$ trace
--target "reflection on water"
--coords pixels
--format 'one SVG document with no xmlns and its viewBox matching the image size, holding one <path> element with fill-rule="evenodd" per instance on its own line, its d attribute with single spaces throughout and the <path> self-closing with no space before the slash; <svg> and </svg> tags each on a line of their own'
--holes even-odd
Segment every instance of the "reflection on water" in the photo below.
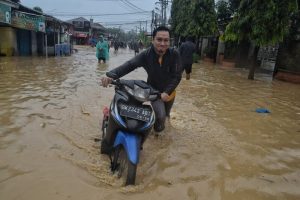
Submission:
<svg viewBox="0 0 300 200">
<path fill-rule="evenodd" d="M 177 90 L 177 97 L 164 135 L 158 138 L 150 136 L 145 144 L 137 174 L 137 186 L 121 187 L 118 179 L 109 172 L 109 157 L 100 155 L 98 142 L 103 107 L 109 105 L 114 89 L 99 87 L 99 79 L 106 71 L 115 67 L 134 56 L 133 52 L 122 49 L 116 54 L 111 53 L 109 61 L 105 64 L 98 64 L 95 55 L 95 49 L 88 47 L 78 47 L 79 52 L 69 57 L 45 58 L 40 57 L 29 58 L 25 57 L 1 58 L 0 65 L 0 199 L 154 199 L 260 199 L 300 199 L 300 173 L 300 95 L 299 85 L 277 81 L 272 81 L 270 77 L 258 73 L 254 82 L 246 79 L 248 71 L 241 69 L 228 69 L 202 63 L 194 65 L 191 81 L 183 80 Z M 145 71 L 138 69 L 125 77 L 145 79 Z M 260 114 L 255 112 L 255 108 L 267 108 L 272 113 Z"/>
</svg>

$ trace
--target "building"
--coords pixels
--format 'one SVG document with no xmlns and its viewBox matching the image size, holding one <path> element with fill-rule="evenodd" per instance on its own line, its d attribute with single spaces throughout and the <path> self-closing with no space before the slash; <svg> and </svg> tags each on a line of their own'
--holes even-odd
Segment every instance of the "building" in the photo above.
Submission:
<svg viewBox="0 0 300 200">
<path fill-rule="evenodd" d="M 70 23 L 74 25 L 74 43 L 78 45 L 85 45 L 90 43 L 88 42 L 92 40 L 90 39 L 97 40 L 101 34 L 105 34 L 105 29 L 101 24 L 97 23 L 93 23 L 93 20 L 88 20 L 82 17 L 78 17 L 80 18 L 71 19 L 66 22 Z"/>
<path fill-rule="evenodd" d="M 43 55 L 55 55 L 55 45 L 58 45 L 62 43 L 71 43 L 73 32 L 73 24 L 67 23 L 36 10 L 26 7 L 19 3 L 15 3 L 9 0 L 0 0 L 0 56 L 20 56 Z M 71 52 L 71 45 L 70 48 L 69 52 Z"/>
<path fill-rule="evenodd" d="M 12 9 L 17 9 L 19 8 L 19 4 L 6 0 L 0 0 L 0 36 L 1 34 L 0 41 L 0 56 L 11 56 L 16 54 L 17 52 L 17 38 L 16 33 L 14 29 L 11 24 L 11 17 Z"/>
</svg>

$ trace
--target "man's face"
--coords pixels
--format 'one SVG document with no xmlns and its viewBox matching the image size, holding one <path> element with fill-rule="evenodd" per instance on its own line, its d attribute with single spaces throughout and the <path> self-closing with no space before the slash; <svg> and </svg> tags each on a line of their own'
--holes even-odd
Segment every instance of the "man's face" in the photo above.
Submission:
<svg viewBox="0 0 300 200">
<path fill-rule="evenodd" d="M 167 49 L 169 48 L 170 42 L 170 36 L 168 31 L 158 31 L 152 42 L 154 46 L 154 48 L 157 54 L 161 56 L 165 54 Z"/>
</svg>

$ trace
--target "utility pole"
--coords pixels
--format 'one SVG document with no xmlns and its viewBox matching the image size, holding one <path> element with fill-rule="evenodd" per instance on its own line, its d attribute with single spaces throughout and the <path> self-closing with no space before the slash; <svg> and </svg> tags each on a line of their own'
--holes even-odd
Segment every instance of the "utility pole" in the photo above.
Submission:
<svg viewBox="0 0 300 200">
<path fill-rule="evenodd" d="M 141 25 L 142 21 L 138 22 L 140 23 L 139 32 L 140 34 L 141 32 Z"/>
<path fill-rule="evenodd" d="M 161 14 L 160 14 L 161 16 L 160 21 L 160 25 L 162 25 L 166 26 L 167 24 L 167 11 L 166 13 L 168 2 L 169 4 L 169 0 L 159 0 L 159 2 L 154 3 L 156 4 L 160 4 L 161 9 L 160 10 Z"/>
<path fill-rule="evenodd" d="M 164 1 L 163 5 L 164 3 L 164 25 L 168 24 L 167 23 L 167 17 L 166 13 L 168 2 L 168 0 L 162 0 Z"/>
<path fill-rule="evenodd" d="M 154 11 L 155 10 L 152 10 L 152 14 L 151 27 L 151 34 L 154 28 L 155 21 L 154 16 L 155 16 Z"/>
<path fill-rule="evenodd" d="M 164 0 L 160 0 L 161 6 L 161 24 L 164 25 Z"/>
</svg>

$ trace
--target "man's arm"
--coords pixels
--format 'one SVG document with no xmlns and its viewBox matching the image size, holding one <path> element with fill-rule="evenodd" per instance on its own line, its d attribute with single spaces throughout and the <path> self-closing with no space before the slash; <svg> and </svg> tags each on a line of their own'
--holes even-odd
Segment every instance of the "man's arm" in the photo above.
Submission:
<svg viewBox="0 0 300 200">
<path fill-rule="evenodd" d="M 144 53 L 140 53 L 142 54 L 139 54 L 133 58 L 116 68 L 110 71 L 116 74 L 118 78 L 119 78 L 129 73 L 135 69 L 144 65 L 145 65 L 144 60 Z"/>
<path fill-rule="evenodd" d="M 171 76 L 171 80 L 169 84 L 166 88 L 164 92 L 168 94 L 169 95 L 173 92 L 180 82 L 181 80 L 182 72 L 182 68 L 181 59 L 179 54 L 178 51 L 174 50 L 174 54 L 173 54 L 175 61 L 175 66 L 171 66 L 175 68 L 175 72 L 173 72 Z"/>
<path fill-rule="evenodd" d="M 108 76 L 101 78 L 102 86 L 107 87 L 109 83 L 110 84 L 113 79 L 117 79 L 129 73 L 135 69 L 144 65 L 144 53 L 141 53 L 136 56 L 123 64 L 120 66 L 110 71 L 106 74 Z M 109 77 L 110 74 L 114 74 L 114 77 Z"/>
</svg>

